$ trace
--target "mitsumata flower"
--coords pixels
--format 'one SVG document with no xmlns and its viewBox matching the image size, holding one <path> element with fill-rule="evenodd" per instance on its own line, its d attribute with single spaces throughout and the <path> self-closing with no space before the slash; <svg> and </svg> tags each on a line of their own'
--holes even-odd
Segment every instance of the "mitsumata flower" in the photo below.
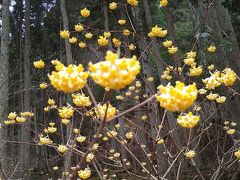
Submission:
<svg viewBox="0 0 240 180">
<path fill-rule="evenodd" d="M 193 104 L 197 97 L 198 91 L 195 83 L 191 85 L 187 86 L 184 85 L 184 83 L 177 81 L 175 87 L 169 85 L 167 86 L 162 86 L 162 85 L 158 87 L 160 95 L 157 95 L 156 97 L 158 102 L 159 101 L 160 102 L 160 106 L 164 108 L 173 112 L 179 111 L 177 112 L 179 112 L 183 111 L 187 109 Z"/>
<path fill-rule="evenodd" d="M 55 87 L 58 91 L 62 91 L 66 93 L 71 93 L 79 90 L 83 88 L 87 81 L 88 76 L 89 74 L 88 72 L 84 72 L 84 69 L 82 65 L 80 63 L 78 66 L 70 64 L 68 67 L 66 67 L 61 63 L 59 61 L 55 67 L 56 71 L 52 71 L 51 75 L 49 74 L 48 76 L 51 83 L 53 87 Z"/>
<path fill-rule="evenodd" d="M 106 57 L 105 56 L 106 61 L 104 61 L 94 64 L 89 64 L 90 75 L 96 83 L 106 88 L 114 89 L 117 90 L 122 89 L 124 88 L 135 80 L 137 75 L 140 71 L 140 64 L 137 60 L 135 55 L 131 58 L 119 58 L 118 55 L 110 51 L 108 51 Z"/>
</svg>

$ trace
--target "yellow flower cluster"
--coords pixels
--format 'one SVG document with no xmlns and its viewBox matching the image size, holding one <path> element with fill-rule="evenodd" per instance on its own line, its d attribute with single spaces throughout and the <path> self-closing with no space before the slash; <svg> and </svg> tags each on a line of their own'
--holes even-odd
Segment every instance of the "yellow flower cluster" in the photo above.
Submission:
<svg viewBox="0 0 240 180">
<path fill-rule="evenodd" d="M 94 154 L 93 153 L 89 153 L 86 158 L 86 162 L 90 163 L 94 158 Z"/>
<path fill-rule="evenodd" d="M 85 34 L 85 36 L 87 39 L 91 39 L 93 36 L 94 35 L 90 32 L 89 32 Z"/>
<path fill-rule="evenodd" d="M 164 71 L 162 75 L 161 74 L 161 78 L 169 80 L 173 79 L 172 78 L 172 77 L 170 73 L 171 73 L 171 68 L 167 67 Z"/>
<path fill-rule="evenodd" d="M 188 159 L 191 159 L 195 157 L 196 156 L 196 152 L 194 150 L 190 150 L 184 154 Z"/>
<path fill-rule="evenodd" d="M 88 168 L 86 168 L 83 170 L 78 171 L 78 175 L 81 179 L 85 180 L 83 179 L 88 179 L 91 175 L 91 170 Z"/>
<path fill-rule="evenodd" d="M 240 149 L 236 151 L 235 150 L 234 154 L 239 160 L 240 156 Z"/>
<path fill-rule="evenodd" d="M 65 153 L 68 149 L 68 147 L 64 145 L 59 145 L 57 148 L 57 150 L 61 153 Z"/>
<path fill-rule="evenodd" d="M 226 101 L 226 97 L 224 96 L 220 96 L 216 93 L 211 93 L 207 95 L 206 98 L 211 101 L 217 100 L 216 101 L 216 102 L 221 104 L 225 102 Z"/>
<path fill-rule="evenodd" d="M 18 123 L 24 123 L 27 119 L 25 118 L 29 117 L 33 117 L 34 115 L 34 113 L 30 112 L 21 112 L 19 117 L 18 115 L 17 117 L 17 113 L 15 112 L 10 112 L 8 115 L 8 119 L 4 121 L 4 124 L 7 125 Z"/>
<path fill-rule="evenodd" d="M 60 31 L 60 37 L 64 39 L 68 39 L 70 35 L 69 31 L 67 30 L 62 30 L 64 31 Z"/>
<path fill-rule="evenodd" d="M 168 0 L 160 0 L 160 6 L 162 7 L 166 7 L 168 4 Z"/>
<path fill-rule="evenodd" d="M 127 3 L 131 5 L 132 6 L 137 6 L 138 4 L 138 0 L 127 0 Z"/>
<path fill-rule="evenodd" d="M 87 107 L 91 106 L 91 102 L 88 96 L 87 98 L 84 93 L 79 93 L 77 94 L 72 94 L 73 102 L 76 106 L 81 107 Z"/>
<path fill-rule="evenodd" d="M 190 71 L 189 75 L 192 77 L 196 77 L 201 75 L 203 71 L 201 66 L 195 67 L 197 66 L 194 66 L 189 69 Z"/>
<path fill-rule="evenodd" d="M 235 72 L 231 69 L 229 68 L 225 68 L 221 74 L 219 71 L 215 71 L 210 77 L 202 80 L 203 82 L 204 84 L 205 82 L 206 89 L 216 89 L 214 88 L 221 86 L 219 85 L 224 84 L 226 86 L 232 86 L 235 82 L 237 78 L 237 76 Z"/>
<path fill-rule="evenodd" d="M 166 40 L 163 42 L 163 46 L 167 48 L 171 47 L 173 43 L 171 40 Z"/>
<path fill-rule="evenodd" d="M 83 25 L 79 24 L 76 24 L 74 27 L 75 31 L 80 32 L 82 32 L 84 29 Z"/>
<path fill-rule="evenodd" d="M 121 41 L 116 38 L 113 38 L 112 41 L 115 47 L 120 47 L 121 45 Z"/>
<path fill-rule="evenodd" d="M 75 44 L 77 42 L 77 38 L 75 37 L 71 37 L 69 40 L 69 41 L 71 44 Z"/>
<path fill-rule="evenodd" d="M 136 47 L 134 44 L 130 44 L 129 46 L 129 50 L 132 51 L 133 51 L 137 48 Z"/>
<path fill-rule="evenodd" d="M 88 17 L 90 14 L 90 10 L 89 10 L 86 8 L 85 8 L 81 10 L 80 11 L 81 16 L 86 17 Z"/>
<path fill-rule="evenodd" d="M 49 74 L 48 76 L 51 83 L 53 87 L 55 87 L 58 91 L 62 91 L 66 93 L 69 93 L 77 91 L 83 88 L 87 81 L 89 74 L 88 72 L 84 72 L 84 69 L 82 65 L 80 63 L 78 66 L 70 64 L 68 67 L 65 67 L 62 63 L 58 62 L 57 62 L 55 67 L 56 71 L 52 71 L 51 75 Z"/>
<path fill-rule="evenodd" d="M 190 113 L 183 115 L 179 115 L 177 119 L 177 123 L 183 127 L 186 128 L 191 128 L 196 126 L 199 121 L 200 117 L 198 116 L 193 115 L 192 112 L 188 112 Z"/>
<path fill-rule="evenodd" d="M 95 112 L 98 118 L 100 118 L 99 114 L 100 112 L 101 118 L 104 118 L 105 116 L 105 112 L 106 114 L 106 121 L 110 119 L 115 116 L 115 115 L 117 112 L 116 108 L 114 107 L 110 104 L 107 105 L 106 103 L 103 105 L 98 105 L 96 109 L 95 107 Z M 107 109 L 107 113 L 106 111 Z"/>
<path fill-rule="evenodd" d="M 121 25 L 125 25 L 126 24 L 126 20 L 125 19 L 122 19 L 118 20 L 118 23 Z"/>
<path fill-rule="evenodd" d="M 34 67 L 38 69 L 43 69 L 45 66 L 45 64 L 43 60 L 39 60 L 34 62 Z"/>
<path fill-rule="evenodd" d="M 179 111 L 177 112 L 183 111 L 189 108 L 197 98 L 198 91 L 195 83 L 191 85 L 185 86 L 185 84 L 181 82 L 177 81 L 175 87 L 169 85 L 165 87 L 166 86 L 162 86 L 162 85 L 158 87 L 160 95 L 155 96 L 160 103 L 160 106 L 164 108 L 173 112 Z"/>
<path fill-rule="evenodd" d="M 110 3 L 109 4 L 109 9 L 112 10 L 116 10 L 118 5 L 116 2 L 112 2 Z"/>
<path fill-rule="evenodd" d="M 223 71 L 223 73 L 221 73 L 221 79 L 220 81 L 226 86 L 232 86 L 236 80 L 237 79 L 237 75 L 236 74 L 233 70 L 229 68 L 225 68 Z"/>
<path fill-rule="evenodd" d="M 99 46 L 106 46 L 108 44 L 108 40 L 107 37 L 103 36 L 99 36 L 98 41 Z"/>
<path fill-rule="evenodd" d="M 168 48 L 168 50 L 169 54 L 176 54 L 178 50 L 178 47 L 172 46 Z"/>
<path fill-rule="evenodd" d="M 213 45 L 212 45 L 207 48 L 208 52 L 213 53 L 216 51 L 216 47 Z"/>
<path fill-rule="evenodd" d="M 63 105 L 62 109 L 58 109 L 59 116 L 64 119 L 68 119 L 72 117 L 74 112 L 73 108 L 71 107 L 68 108 L 64 106 Z"/>
<path fill-rule="evenodd" d="M 39 87 L 42 89 L 46 89 L 48 86 L 48 84 L 44 82 L 40 84 L 39 83 Z"/>
<path fill-rule="evenodd" d="M 157 25 L 153 27 L 152 28 L 151 32 L 148 33 L 148 36 L 151 37 L 165 37 L 167 34 L 167 30 L 163 30 L 160 26 L 159 28 Z"/>
<path fill-rule="evenodd" d="M 86 141 L 86 136 L 82 136 L 80 135 L 76 138 L 77 142 L 82 143 Z"/>
<path fill-rule="evenodd" d="M 44 145 L 48 145 L 52 143 L 52 140 L 48 137 L 44 137 L 40 136 L 39 140 L 39 144 Z"/>
<path fill-rule="evenodd" d="M 125 135 L 126 139 L 130 140 L 134 137 L 134 133 L 130 131 L 131 132 L 127 132 Z"/>
<path fill-rule="evenodd" d="M 210 77 L 202 80 L 205 85 L 206 89 L 210 90 L 215 89 L 215 88 L 220 86 L 221 85 L 220 78 L 220 73 L 219 71 L 215 71 Z"/>
<path fill-rule="evenodd" d="M 134 56 L 130 59 L 131 58 L 119 58 L 118 55 L 110 51 L 108 51 L 106 57 L 105 56 L 106 61 L 104 61 L 94 64 L 89 63 L 89 69 L 91 72 L 91 76 L 95 82 L 96 83 L 106 88 L 108 88 L 118 90 L 124 88 L 133 81 L 135 80 L 137 75 L 140 71 L 140 64 L 137 60 L 136 56 Z"/>
</svg>

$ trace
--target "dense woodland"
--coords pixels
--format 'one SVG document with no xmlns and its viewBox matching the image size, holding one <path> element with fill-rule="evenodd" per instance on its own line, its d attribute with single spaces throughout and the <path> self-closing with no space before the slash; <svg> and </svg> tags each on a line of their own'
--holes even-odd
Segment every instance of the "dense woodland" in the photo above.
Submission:
<svg viewBox="0 0 240 180">
<path fill-rule="evenodd" d="M 146 179 L 195 179 L 208 180 L 229 179 L 236 180 L 240 178 L 240 48 L 240 0 L 85 0 L 0 0 L 0 30 L 1 34 L 0 73 L 0 179 L 115 179 L 119 180 Z"/>
</svg>

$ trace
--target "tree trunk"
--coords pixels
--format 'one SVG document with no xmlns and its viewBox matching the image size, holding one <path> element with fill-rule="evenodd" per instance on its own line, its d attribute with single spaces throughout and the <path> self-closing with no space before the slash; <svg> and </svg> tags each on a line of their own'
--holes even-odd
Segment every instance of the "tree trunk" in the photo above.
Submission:
<svg viewBox="0 0 240 180">
<path fill-rule="evenodd" d="M 69 30 L 69 24 L 68 17 L 66 9 L 66 5 L 65 0 L 61 0 L 60 3 L 60 8 L 62 16 L 63 23 L 63 27 L 65 30 Z M 66 39 L 65 42 L 66 54 L 67 64 L 71 64 L 73 62 L 72 55 L 71 45 L 68 41 L 68 39 Z"/>
<path fill-rule="evenodd" d="M 31 109 L 30 100 L 31 102 L 31 96 L 29 90 L 31 88 L 30 69 L 31 48 L 30 35 L 30 0 L 26 0 L 25 3 L 26 7 L 25 12 L 25 32 L 24 39 L 25 37 L 24 56 L 24 105 L 24 111 L 30 111 Z M 26 144 L 31 141 L 30 140 L 30 130 L 29 132 L 30 123 L 27 122 L 21 126 L 21 141 L 25 143 L 21 145 L 20 155 L 19 158 L 19 167 L 23 169 L 24 171 L 28 171 L 30 167 L 30 158 L 31 160 L 30 153 L 30 145 Z"/>
<path fill-rule="evenodd" d="M 69 30 L 69 24 L 68 17 L 66 9 L 66 4 L 65 0 L 61 0 L 60 3 L 60 8 L 62 16 L 63 24 L 63 26 L 65 30 Z M 73 63 L 72 54 L 71 45 L 66 38 L 65 42 L 66 54 L 66 58 L 67 64 L 71 64 Z M 71 152 L 67 152 L 64 157 L 64 167 L 66 172 L 69 172 L 72 162 L 71 156 Z M 68 124 L 66 130 L 66 139 L 70 147 L 73 142 L 71 138 L 74 138 L 70 135 L 72 134 L 72 129 L 70 124 Z M 67 99 L 69 99 L 68 96 Z"/>
<path fill-rule="evenodd" d="M 8 96 L 9 76 L 9 0 L 2 0 L 2 27 L 1 44 L 0 69 L 0 97 L 1 101 L 0 106 L 0 114 L 1 124 L 3 124 L 3 120 L 6 119 L 8 108 Z M 1 158 L 1 162 L 3 170 L 6 171 L 9 169 L 6 153 L 6 149 L 4 140 L 6 140 L 7 131 L 7 127 L 6 129 L 4 128 L 5 133 L 4 131 L 3 133 L 3 128 L 0 132 L 1 139 L 0 143 L 0 147 L 1 151 L 0 152 L 0 156 L 5 158 Z M 1 179 L 5 177 L 0 177 Z"/>
</svg>

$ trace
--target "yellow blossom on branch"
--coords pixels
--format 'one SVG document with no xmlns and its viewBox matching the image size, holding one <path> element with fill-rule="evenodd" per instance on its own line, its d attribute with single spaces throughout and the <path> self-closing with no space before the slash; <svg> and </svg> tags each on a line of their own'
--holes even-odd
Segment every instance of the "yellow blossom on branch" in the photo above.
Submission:
<svg viewBox="0 0 240 180">
<path fill-rule="evenodd" d="M 200 117 L 198 116 L 193 115 L 192 112 L 188 112 L 190 113 L 183 115 L 179 115 L 177 119 L 177 123 L 181 125 L 182 127 L 187 128 L 191 128 L 196 126 L 199 121 Z"/>
<path fill-rule="evenodd" d="M 106 61 L 104 61 L 94 64 L 89 64 L 90 75 L 96 83 L 106 88 L 108 88 L 118 90 L 124 88 L 135 80 L 137 75 L 140 71 L 140 64 L 137 60 L 135 55 L 131 58 L 119 58 L 118 55 L 110 51 L 108 51 L 106 57 L 105 56 Z"/>
<path fill-rule="evenodd" d="M 96 109 L 95 107 L 95 112 L 98 118 L 100 118 L 99 114 L 100 112 L 101 118 L 104 118 L 106 115 L 106 121 L 111 118 L 114 117 L 117 112 L 116 108 L 114 107 L 110 104 L 106 105 L 108 104 L 103 104 L 105 105 L 98 105 Z"/>
<path fill-rule="evenodd" d="M 55 67 L 56 71 L 52 71 L 51 75 L 49 74 L 48 76 L 51 83 L 53 87 L 55 87 L 58 91 L 62 91 L 66 93 L 69 93 L 77 91 L 83 88 L 87 81 L 88 76 L 89 74 L 88 72 L 84 72 L 84 69 L 82 65 L 80 63 L 78 66 L 70 64 L 68 67 L 66 67 L 62 64 L 59 62 Z"/>
<path fill-rule="evenodd" d="M 90 10 L 89 10 L 86 8 L 85 8 L 81 10 L 80 11 L 81 16 L 86 17 L 88 17 L 90 14 Z"/>
<path fill-rule="evenodd" d="M 185 84 L 181 82 L 177 81 L 175 87 L 169 85 L 167 86 L 162 86 L 162 85 L 158 87 L 159 91 L 159 95 L 156 96 L 158 102 L 159 101 L 160 102 L 160 106 L 164 108 L 173 112 L 179 111 L 177 112 L 179 112 L 183 111 L 187 109 L 193 104 L 197 97 L 198 91 L 195 83 L 191 85 L 185 86 Z"/>
</svg>

